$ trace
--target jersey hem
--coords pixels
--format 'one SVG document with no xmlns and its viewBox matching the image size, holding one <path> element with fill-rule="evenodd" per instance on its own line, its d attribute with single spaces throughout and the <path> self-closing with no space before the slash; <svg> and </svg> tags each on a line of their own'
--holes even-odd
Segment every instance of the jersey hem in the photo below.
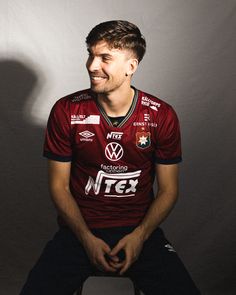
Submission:
<svg viewBox="0 0 236 295">
<path fill-rule="evenodd" d="M 157 158 L 156 161 L 157 164 L 176 164 L 182 162 L 182 157 L 180 157 L 182 156 L 171 159 L 163 159 Z"/>
<path fill-rule="evenodd" d="M 71 156 L 63 156 L 54 154 L 48 151 L 44 151 L 43 154 L 43 156 L 51 160 L 53 160 L 61 162 L 69 162 L 73 159 L 72 158 Z"/>
<path fill-rule="evenodd" d="M 136 219 L 137 220 L 119 222 L 118 220 L 114 221 L 96 222 L 95 221 L 91 222 L 85 220 L 86 223 L 89 229 L 93 230 L 94 229 L 103 229 L 128 227 L 132 227 L 136 228 L 141 222 L 143 218 L 144 217 Z M 60 228 L 69 227 L 68 225 L 62 217 L 58 215 L 57 217 L 57 221 L 58 225 Z"/>
</svg>

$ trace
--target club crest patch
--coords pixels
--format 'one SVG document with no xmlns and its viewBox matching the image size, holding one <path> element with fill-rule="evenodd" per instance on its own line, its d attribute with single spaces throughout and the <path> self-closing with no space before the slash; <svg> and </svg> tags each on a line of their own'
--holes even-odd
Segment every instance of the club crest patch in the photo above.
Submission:
<svg viewBox="0 0 236 295">
<path fill-rule="evenodd" d="M 137 132 L 136 135 L 136 146 L 140 148 L 144 149 L 150 146 L 151 144 L 151 134 L 152 133 L 143 131 L 141 132 Z"/>
</svg>

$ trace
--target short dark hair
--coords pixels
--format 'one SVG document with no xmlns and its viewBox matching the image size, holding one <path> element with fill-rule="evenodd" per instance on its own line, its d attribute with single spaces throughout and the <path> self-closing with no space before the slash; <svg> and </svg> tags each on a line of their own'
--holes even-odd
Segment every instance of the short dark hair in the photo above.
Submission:
<svg viewBox="0 0 236 295">
<path fill-rule="evenodd" d="M 86 39 L 87 46 L 92 46 L 96 44 L 101 41 L 105 41 L 112 48 L 127 49 L 133 51 L 135 55 L 139 62 L 141 61 L 145 53 L 146 49 L 146 43 L 145 39 L 137 26 L 127 21 L 121 20 L 113 20 L 111 21 L 103 22 L 94 27 L 89 33 Z"/>
</svg>

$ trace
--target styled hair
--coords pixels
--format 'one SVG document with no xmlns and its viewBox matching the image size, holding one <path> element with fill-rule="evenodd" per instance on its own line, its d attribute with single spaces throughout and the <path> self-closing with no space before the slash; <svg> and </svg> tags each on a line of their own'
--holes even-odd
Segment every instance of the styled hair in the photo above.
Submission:
<svg viewBox="0 0 236 295">
<path fill-rule="evenodd" d="M 86 43 L 88 47 L 95 45 L 100 41 L 104 41 L 108 44 L 110 48 L 127 49 L 132 51 L 135 55 L 139 62 L 141 61 L 145 53 L 146 49 L 146 42 L 144 37 L 137 26 L 127 21 L 119 20 L 113 20 L 111 21 L 103 22 L 94 27 L 89 33 L 86 39 Z"/>
</svg>

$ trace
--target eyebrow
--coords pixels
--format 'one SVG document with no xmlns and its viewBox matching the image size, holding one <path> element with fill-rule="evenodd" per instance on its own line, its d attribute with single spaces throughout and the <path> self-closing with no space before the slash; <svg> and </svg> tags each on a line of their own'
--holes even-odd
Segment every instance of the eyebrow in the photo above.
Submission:
<svg viewBox="0 0 236 295">
<path fill-rule="evenodd" d="M 104 58 L 110 58 L 114 57 L 110 54 L 106 53 L 99 55 Z"/>
</svg>

